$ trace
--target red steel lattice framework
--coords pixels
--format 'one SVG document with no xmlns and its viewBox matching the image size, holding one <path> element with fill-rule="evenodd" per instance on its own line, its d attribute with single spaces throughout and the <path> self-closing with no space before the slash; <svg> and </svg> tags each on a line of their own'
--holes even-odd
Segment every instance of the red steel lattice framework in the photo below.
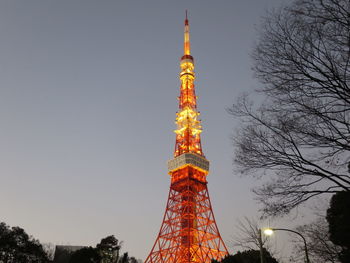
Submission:
<svg viewBox="0 0 350 263">
<path fill-rule="evenodd" d="M 168 162 L 168 167 L 171 178 L 171 182 L 169 194 L 164 217 L 158 236 L 152 249 L 145 263 L 170 263 L 174 262 L 179 263 L 201 262 L 209 263 L 213 259 L 219 260 L 228 254 L 227 249 L 221 237 L 217 226 L 215 220 L 209 196 L 206 177 L 209 171 L 209 162 L 205 157 L 202 151 L 200 136 L 201 128 L 197 107 L 194 83 L 195 78 L 194 69 L 194 60 L 190 53 L 189 25 L 186 13 L 184 36 L 184 54 L 181 59 L 180 66 L 181 69 L 180 78 L 181 83 L 179 101 L 179 108 L 176 119 L 177 129 L 175 130 L 176 138 L 174 158 Z"/>
</svg>

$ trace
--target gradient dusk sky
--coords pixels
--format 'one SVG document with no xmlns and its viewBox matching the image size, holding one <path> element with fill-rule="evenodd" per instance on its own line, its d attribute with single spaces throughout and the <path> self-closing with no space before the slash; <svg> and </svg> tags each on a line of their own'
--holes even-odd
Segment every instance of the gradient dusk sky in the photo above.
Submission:
<svg viewBox="0 0 350 263">
<path fill-rule="evenodd" d="M 252 92 L 258 85 L 252 74 L 249 54 L 258 38 L 257 29 L 267 10 L 278 7 L 288 0 L 224 0 L 220 1 L 194 0 L 190 1 L 138 0 L 119 1 L 115 0 L 0 0 L 0 220 L 12 226 L 20 226 L 42 242 L 77 245 L 95 245 L 102 238 L 111 234 L 124 241 L 123 250 L 138 258 L 145 259 L 153 244 L 161 224 L 170 183 L 166 162 L 172 158 L 175 140 L 174 123 L 179 91 L 179 61 L 183 51 L 183 27 L 185 10 L 188 9 L 193 54 L 197 79 L 195 83 L 203 127 L 202 142 L 205 155 L 211 163 L 208 186 L 218 227 L 232 254 L 237 250 L 230 245 L 237 220 L 245 216 L 258 217 L 258 206 L 250 189 L 260 184 L 251 178 L 243 178 L 234 173 L 232 143 L 230 139 L 238 123 L 226 111 L 243 91 Z"/>
</svg>

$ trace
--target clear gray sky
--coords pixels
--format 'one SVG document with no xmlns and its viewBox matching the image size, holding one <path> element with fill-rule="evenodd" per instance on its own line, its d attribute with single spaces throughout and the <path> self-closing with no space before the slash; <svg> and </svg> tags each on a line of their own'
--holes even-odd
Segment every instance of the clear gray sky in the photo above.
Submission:
<svg viewBox="0 0 350 263">
<path fill-rule="evenodd" d="M 12 226 L 18 225 L 43 242 L 78 245 L 95 245 L 101 238 L 111 234 L 124 241 L 124 249 L 134 256 L 145 259 L 152 246 L 161 224 L 170 183 L 166 163 L 172 156 L 175 141 L 174 122 L 179 90 L 179 60 L 182 54 L 184 12 L 188 8 L 191 31 L 192 53 L 195 59 L 197 77 L 196 86 L 203 127 L 202 142 L 205 155 L 211 162 L 211 171 L 208 177 L 211 199 L 219 228 L 232 253 L 236 250 L 228 244 L 234 233 L 236 220 L 245 216 L 257 216 L 258 207 L 250 190 L 257 182 L 234 174 L 232 165 L 233 149 L 230 138 L 237 124 L 226 111 L 241 92 L 253 90 L 258 85 L 252 76 L 249 54 L 257 38 L 256 29 L 267 9 L 280 6 L 285 0 L 166 1 L 162 0 L 135 1 L 99 0 L 0 0 L 0 220 Z"/>
</svg>

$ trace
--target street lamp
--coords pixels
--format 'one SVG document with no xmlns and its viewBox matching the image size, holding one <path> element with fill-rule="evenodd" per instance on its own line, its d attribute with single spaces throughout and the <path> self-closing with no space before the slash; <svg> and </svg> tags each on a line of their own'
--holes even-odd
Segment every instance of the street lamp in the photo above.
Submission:
<svg viewBox="0 0 350 263">
<path fill-rule="evenodd" d="M 260 263 L 264 263 L 263 250 L 262 232 L 262 231 L 261 227 L 259 230 L 258 228 L 258 240 L 259 244 L 260 256 Z"/>
<path fill-rule="evenodd" d="M 307 246 L 306 241 L 306 240 L 302 234 L 296 231 L 290 229 L 280 228 L 265 228 L 263 231 L 264 234 L 268 236 L 271 236 L 274 232 L 275 231 L 285 231 L 294 233 L 298 235 L 303 239 L 304 243 L 304 249 L 305 253 L 306 263 L 310 263 L 309 259 Z"/>
</svg>

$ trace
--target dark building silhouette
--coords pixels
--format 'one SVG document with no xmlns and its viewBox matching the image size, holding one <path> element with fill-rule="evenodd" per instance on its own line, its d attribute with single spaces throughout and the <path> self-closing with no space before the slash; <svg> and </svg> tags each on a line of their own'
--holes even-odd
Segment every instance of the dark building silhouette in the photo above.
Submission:
<svg viewBox="0 0 350 263">
<path fill-rule="evenodd" d="M 72 254 L 76 251 L 85 247 L 86 246 L 79 246 L 61 245 L 56 245 L 55 250 L 53 263 L 68 263 L 70 259 Z"/>
</svg>

